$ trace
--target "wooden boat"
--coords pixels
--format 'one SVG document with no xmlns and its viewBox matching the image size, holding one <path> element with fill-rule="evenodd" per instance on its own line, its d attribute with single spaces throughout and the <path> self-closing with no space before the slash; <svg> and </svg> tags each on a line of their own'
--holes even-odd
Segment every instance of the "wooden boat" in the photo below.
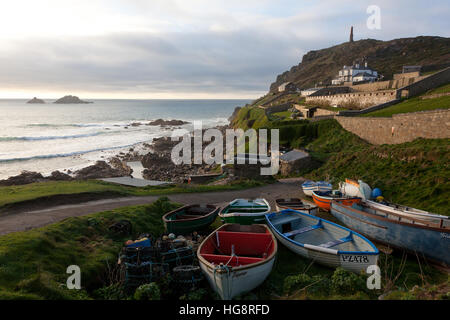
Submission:
<svg viewBox="0 0 450 320">
<path fill-rule="evenodd" d="M 450 227 L 450 217 L 431 213 L 426 211 L 406 206 L 388 202 L 384 201 L 383 202 L 379 202 L 371 200 L 363 200 L 364 204 L 375 209 L 387 211 L 393 213 L 398 214 L 405 217 L 422 219 L 423 220 L 437 224 L 443 223 L 443 226 Z"/>
<path fill-rule="evenodd" d="M 448 216 L 444 216 L 435 214 L 429 212 L 414 208 L 384 201 L 375 201 L 371 200 L 371 196 L 372 190 L 369 185 L 361 180 L 355 181 L 350 179 L 346 179 L 345 182 L 341 182 L 339 186 L 342 193 L 348 196 L 354 196 L 361 197 L 363 202 L 369 206 L 375 209 L 379 209 L 399 214 L 403 216 L 408 217 L 417 218 L 436 223 L 440 223 L 441 219 L 445 225 L 450 227 L 450 220 Z"/>
<path fill-rule="evenodd" d="M 347 196 L 343 194 L 339 191 L 338 190 L 334 190 L 332 191 L 323 192 L 317 191 L 313 191 L 313 199 L 317 206 L 322 209 L 328 211 L 330 211 L 330 207 L 332 199 L 333 200 L 338 200 L 342 202 L 343 204 L 347 205 L 351 205 L 354 203 L 359 203 L 362 199 L 358 197 L 353 197 Z"/>
<path fill-rule="evenodd" d="M 200 245 L 198 249 L 197 254 L 200 266 L 211 287 L 217 292 L 222 299 L 227 300 L 231 299 L 236 296 L 252 290 L 261 284 L 267 277 L 270 273 L 273 267 L 277 251 L 277 242 L 273 234 L 266 225 L 256 224 L 252 225 L 226 224 L 217 229 L 204 240 Z"/>
<path fill-rule="evenodd" d="M 276 209 L 277 211 L 281 211 L 286 209 L 290 209 L 298 211 L 312 215 L 316 215 L 318 208 L 316 205 L 308 201 L 297 198 L 292 198 L 288 199 L 277 199 L 275 200 L 276 204 Z"/>
<path fill-rule="evenodd" d="M 413 217 L 408 217 L 395 213 L 370 207 L 363 203 L 350 206 L 344 205 L 338 201 L 332 201 L 331 214 L 349 227 L 373 239 L 394 247 L 402 248 L 411 251 L 450 267 L 450 228 L 443 226 L 442 222 L 437 224 L 424 220 Z"/>
<path fill-rule="evenodd" d="M 323 192 L 332 190 L 332 185 L 329 183 L 325 181 L 316 181 L 318 182 L 312 181 L 305 181 L 302 185 L 302 189 L 305 195 L 310 196 L 312 196 L 312 192 L 315 191 L 323 191 Z"/>
<path fill-rule="evenodd" d="M 278 240 L 293 252 L 301 256 L 312 259 L 316 262 L 331 267 L 343 267 L 344 269 L 358 273 L 366 270 L 369 265 L 376 265 L 379 253 L 378 249 L 367 239 L 361 235 L 351 230 L 321 218 L 310 215 L 300 212 L 288 209 L 277 213 L 266 214 L 267 224 L 273 232 Z"/>
<path fill-rule="evenodd" d="M 187 205 L 166 214 L 162 217 L 167 233 L 173 233 L 177 235 L 186 234 L 204 229 L 210 225 L 215 220 L 220 209 L 219 207 L 212 205 L 204 205 L 197 204 L 193 205 Z"/>
<path fill-rule="evenodd" d="M 220 211 L 219 215 L 222 221 L 226 223 L 252 224 L 257 223 L 265 223 L 264 215 L 270 212 L 270 206 L 266 199 L 262 199 L 236 199 L 231 202 L 225 207 Z"/>
</svg>

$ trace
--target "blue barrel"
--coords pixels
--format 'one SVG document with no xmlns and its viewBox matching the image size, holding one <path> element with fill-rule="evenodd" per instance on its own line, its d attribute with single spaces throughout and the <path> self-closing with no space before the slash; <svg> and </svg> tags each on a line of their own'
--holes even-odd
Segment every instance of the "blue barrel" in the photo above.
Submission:
<svg viewBox="0 0 450 320">
<path fill-rule="evenodd" d="M 372 191 L 372 195 L 371 193 L 372 198 L 376 198 L 383 195 L 382 194 L 382 193 L 380 189 L 378 188 L 374 188 Z"/>
</svg>

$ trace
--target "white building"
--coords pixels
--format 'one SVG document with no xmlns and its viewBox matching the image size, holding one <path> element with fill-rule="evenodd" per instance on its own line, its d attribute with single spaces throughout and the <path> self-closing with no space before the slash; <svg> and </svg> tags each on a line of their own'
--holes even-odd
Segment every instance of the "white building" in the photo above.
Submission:
<svg viewBox="0 0 450 320">
<path fill-rule="evenodd" d="M 354 83 L 365 81 L 375 81 L 378 77 L 378 72 L 369 68 L 366 61 L 363 65 L 357 62 L 350 66 L 344 66 L 342 70 L 340 70 L 338 76 L 332 80 L 332 85 L 341 85 L 345 82 L 349 82 Z"/>
</svg>

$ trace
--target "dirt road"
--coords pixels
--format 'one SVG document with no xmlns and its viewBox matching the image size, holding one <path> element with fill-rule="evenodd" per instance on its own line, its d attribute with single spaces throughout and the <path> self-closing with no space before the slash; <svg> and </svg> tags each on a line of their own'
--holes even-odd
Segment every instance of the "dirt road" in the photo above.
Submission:
<svg viewBox="0 0 450 320">
<path fill-rule="evenodd" d="M 127 197 L 93 201 L 76 204 L 51 207 L 41 210 L 17 213 L 3 216 L 0 216 L 0 235 L 20 231 L 28 230 L 40 227 L 57 222 L 69 217 L 81 216 L 93 213 L 115 209 L 126 206 L 148 204 L 156 200 L 160 196 L 145 196 L 141 197 Z M 185 193 L 168 195 L 169 199 L 175 202 L 186 204 L 201 203 L 207 203 L 223 205 L 237 198 L 252 198 L 259 197 L 266 198 L 274 208 L 274 199 L 279 198 L 299 197 L 303 195 L 300 185 L 303 179 L 299 178 L 293 178 L 291 179 L 283 179 L 274 184 L 237 191 L 229 191 L 198 193 Z"/>
</svg>

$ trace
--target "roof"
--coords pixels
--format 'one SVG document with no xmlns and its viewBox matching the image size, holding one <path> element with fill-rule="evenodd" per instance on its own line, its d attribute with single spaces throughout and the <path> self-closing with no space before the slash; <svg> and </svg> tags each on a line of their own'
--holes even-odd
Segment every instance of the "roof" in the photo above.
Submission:
<svg viewBox="0 0 450 320">
<path fill-rule="evenodd" d="M 309 154 L 303 151 L 297 150 L 293 150 L 284 154 L 279 157 L 281 161 L 285 161 L 287 162 L 294 161 L 304 158 L 309 157 Z"/>
<path fill-rule="evenodd" d="M 310 88 L 306 89 L 302 89 L 302 91 L 317 91 L 321 89 L 322 88 Z"/>
<path fill-rule="evenodd" d="M 368 73 L 366 72 L 362 72 L 358 73 L 352 77 L 364 76 L 368 77 L 372 77 L 376 78 L 376 76 Z"/>
</svg>

